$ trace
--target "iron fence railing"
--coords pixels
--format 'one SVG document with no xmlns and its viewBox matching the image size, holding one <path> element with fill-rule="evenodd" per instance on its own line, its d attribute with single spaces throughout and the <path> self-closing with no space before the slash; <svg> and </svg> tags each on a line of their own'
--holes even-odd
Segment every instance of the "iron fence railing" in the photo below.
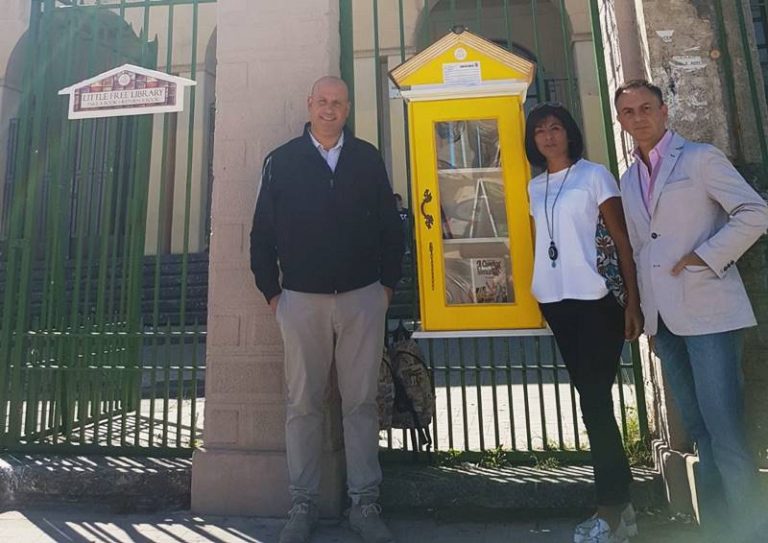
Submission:
<svg viewBox="0 0 768 543">
<path fill-rule="evenodd" d="M 13 183 L 2 206 L 3 241 L 0 266 L 0 450 L 141 453 L 151 455 L 188 455 L 200 443 L 207 287 L 207 224 L 205 202 L 192 199 L 209 193 L 208 141 L 196 134 L 210 134 L 208 105 L 213 101 L 212 85 L 203 85 L 215 72 L 205 55 L 216 21 L 215 0 L 32 0 L 26 47 L 17 47 L 24 70 L 17 129 L 8 146 L 6 183 Z M 183 113 L 68 121 L 66 101 L 59 89 L 126 63 L 197 79 Z"/>
</svg>

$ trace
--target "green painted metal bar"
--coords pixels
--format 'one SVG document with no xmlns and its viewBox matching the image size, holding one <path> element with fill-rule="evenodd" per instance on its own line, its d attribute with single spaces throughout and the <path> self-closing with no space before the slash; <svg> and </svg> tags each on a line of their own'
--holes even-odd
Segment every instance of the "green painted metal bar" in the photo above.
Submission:
<svg viewBox="0 0 768 543">
<path fill-rule="evenodd" d="M 102 202 L 102 212 L 100 222 L 101 237 L 100 238 L 98 274 L 97 283 L 97 298 L 95 310 L 97 322 L 102 333 L 106 331 L 107 307 L 108 301 L 111 297 L 107 288 L 107 279 L 110 269 L 110 253 L 117 254 L 111 234 L 113 228 L 117 223 L 117 219 L 113 222 L 113 217 L 118 207 L 113 205 L 118 182 L 119 168 L 115 168 L 118 158 L 117 145 L 120 123 L 118 119 L 107 120 L 107 134 L 105 160 L 105 167 L 106 173 L 104 177 L 106 185 Z M 119 32 L 117 36 L 116 49 L 110 57 L 111 63 L 116 65 L 119 61 L 119 54 L 122 50 L 123 42 L 123 33 Z M 124 0 L 120 1 L 119 16 L 124 20 L 126 4 Z"/>
<path fill-rule="evenodd" d="M 527 356 L 524 343 L 518 340 L 521 365 L 521 374 L 523 389 L 524 408 L 525 420 L 526 440 L 527 450 L 533 450 L 531 421 L 530 414 L 530 404 L 528 390 L 528 371 Z"/>
<path fill-rule="evenodd" d="M 544 369 L 542 365 L 541 338 L 537 335 L 534 339 L 534 344 L 536 352 L 536 371 L 539 402 L 539 409 L 541 420 L 542 441 L 544 450 L 548 450 L 549 448 L 548 436 L 546 424 L 547 419 L 546 416 L 545 395 L 543 382 L 544 378 Z"/>
<path fill-rule="evenodd" d="M 373 55 L 375 83 L 375 95 L 378 113 L 383 111 L 381 68 L 379 25 L 379 17 L 378 0 L 372 0 L 373 4 Z M 384 139 L 381 115 L 377 113 L 376 118 L 377 138 L 376 145 L 380 153 L 384 153 Z"/>
<path fill-rule="evenodd" d="M 754 68 L 755 59 L 752 47 L 749 42 L 749 35 L 745 20 L 744 12 L 745 8 L 743 0 L 737 0 L 734 5 L 737 15 L 741 41 L 742 51 L 747 72 L 747 77 L 749 84 L 751 103 L 754 115 L 755 123 L 755 128 L 757 133 L 760 148 L 761 160 L 764 170 L 768 167 L 768 142 L 766 139 L 766 133 L 763 121 L 764 117 L 764 111 L 763 104 L 758 93 L 758 83 Z M 763 187 L 768 182 L 763 179 Z M 726 71 L 726 77 L 730 76 Z"/>
<path fill-rule="evenodd" d="M 443 338 L 442 343 L 443 361 L 443 366 L 445 369 L 445 375 L 446 399 L 448 418 L 447 417 L 448 429 L 449 449 L 454 449 L 453 419 L 452 400 L 452 388 L 451 386 L 452 380 L 450 368 L 450 363 L 448 357 L 449 340 Z"/>
<path fill-rule="evenodd" d="M 464 442 L 464 450 L 469 450 L 469 435 L 467 405 L 466 369 L 463 344 L 462 337 L 457 340 L 458 347 L 459 376 L 461 391 L 461 400 L 462 426 Z"/>
<path fill-rule="evenodd" d="M 125 229 L 125 220 L 117 216 L 110 235 L 111 254 L 109 266 L 110 284 L 107 299 L 106 315 L 115 323 L 119 322 L 122 314 L 121 307 L 122 293 L 124 289 L 124 283 L 119 283 L 122 273 L 118 268 L 118 257 L 124 247 L 120 241 L 120 235 L 121 229 Z M 117 150 L 116 165 L 114 176 L 115 185 L 120 189 L 116 192 L 115 209 L 123 211 L 124 207 L 125 190 L 121 182 L 125 177 L 125 173 L 130 167 L 125 145 L 130 140 L 129 124 L 126 118 L 116 120 L 119 127 L 119 136 L 116 143 Z M 117 284 L 121 285 L 121 290 L 117 290 Z"/>
<path fill-rule="evenodd" d="M 172 343 L 168 341 L 164 344 L 165 358 L 163 366 L 163 374 L 164 386 L 162 404 L 162 447 L 167 448 L 169 441 L 169 431 L 170 401 L 170 384 L 171 372 L 170 367 L 172 362 L 171 355 L 172 352 L 171 347 Z M 169 322 L 166 326 L 166 331 L 169 337 L 172 333 L 172 327 Z"/>
<path fill-rule="evenodd" d="M 480 355 L 479 351 L 478 338 L 472 338 L 473 351 L 474 357 L 474 369 L 473 376 L 475 381 L 477 398 L 478 429 L 480 450 L 482 451 L 486 449 L 485 444 L 483 408 L 482 385 L 482 370 L 480 364 Z"/>
<path fill-rule="evenodd" d="M 423 24 L 421 37 L 422 39 L 422 44 L 421 49 L 425 49 L 430 45 L 431 41 L 431 26 L 430 24 L 431 14 L 428 0 L 424 0 L 422 8 L 423 17 Z"/>
<path fill-rule="evenodd" d="M 636 404 L 638 421 L 640 437 L 643 443 L 650 444 L 651 434 L 649 425 L 645 394 L 645 384 L 642 367 L 642 362 L 640 352 L 639 341 L 637 340 L 630 344 L 630 349 L 634 379 L 634 386 L 636 398 Z"/>
<path fill-rule="evenodd" d="M 411 201 L 412 183 L 410 139 L 408 108 L 406 102 L 402 99 L 403 125 L 403 142 L 405 158 L 406 184 L 406 191 L 404 198 L 408 208 L 413 209 Z M 418 275 L 416 262 L 415 258 L 411 258 L 409 264 L 411 277 L 413 282 L 412 289 L 411 310 L 414 318 L 418 318 L 419 309 L 418 288 Z M 399 43 L 400 53 L 400 62 L 402 63 L 406 61 L 405 32 L 405 20 L 403 4 L 403 0 L 398 0 Z M 415 255 L 417 251 L 415 244 L 415 236 L 413 233 L 413 224 L 408 224 L 409 229 L 407 242 L 410 246 L 411 255 Z"/>
<path fill-rule="evenodd" d="M 65 379 L 65 373 L 60 367 L 54 370 L 56 377 L 55 412 L 53 431 L 53 441 L 55 445 L 61 437 L 66 442 L 66 429 L 67 421 L 71 420 L 65 412 L 65 406 L 64 402 L 65 394 L 65 387 L 68 383 Z M 67 338 L 63 336 L 57 345 L 56 361 L 63 361 L 65 351 L 67 350 Z M 65 333 L 66 325 L 66 315 L 62 313 L 60 319 L 58 329 L 62 335 Z"/>
<path fill-rule="evenodd" d="M 432 384 L 432 390 L 433 398 L 435 398 L 435 403 L 437 403 L 436 385 L 434 377 L 436 374 L 434 347 L 434 341 L 428 341 L 427 343 L 428 361 L 430 373 L 433 376 L 431 386 Z M 439 441 L 439 425 L 437 411 L 438 409 L 436 408 L 432 418 L 432 433 L 434 449 L 437 450 Z"/>
<path fill-rule="evenodd" d="M 580 437 L 579 430 L 579 420 L 577 406 L 576 389 L 571 379 L 569 385 L 570 392 L 571 414 L 571 422 L 573 426 L 574 430 L 574 441 L 575 447 L 578 451 L 581 447 Z"/>
<path fill-rule="evenodd" d="M 495 442 L 495 447 L 501 446 L 499 419 L 499 407 L 497 395 L 497 372 L 495 352 L 495 341 L 491 338 L 489 346 L 489 351 L 490 365 L 493 367 L 490 373 L 493 413 L 493 426 Z"/>
<path fill-rule="evenodd" d="M 536 98 L 537 102 L 542 102 L 544 79 L 544 72 L 542 68 L 540 40 L 539 33 L 538 6 L 538 0 L 531 0 L 531 4 L 530 8 L 531 12 L 533 30 L 534 44 L 534 52 L 537 64 L 535 77 L 536 93 Z"/>
<path fill-rule="evenodd" d="M 624 386 L 623 371 L 620 357 L 615 383 L 618 387 L 620 411 L 620 420 L 623 439 L 626 442 L 628 438 L 627 424 L 626 407 L 623 386 Z"/>
<path fill-rule="evenodd" d="M 482 18 L 482 0 L 476 0 L 475 13 L 476 33 L 481 36 L 483 35 Z"/>
<path fill-rule="evenodd" d="M 165 113 L 163 120 L 161 155 L 161 169 L 157 210 L 157 235 L 153 285 L 153 302 L 152 321 L 155 326 L 159 325 L 159 309 L 161 289 L 160 282 L 162 255 L 167 253 L 166 242 L 170 245 L 171 239 L 166 240 L 166 207 L 174 205 L 173 194 L 175 182 L 175 168 L 168 168 L 169 164 L 175 164 L 175 155 L 170 163 L 168 158 L 171 123 L 171 115 Z M 172 0 L 168 10 L 168 31 L 166 41 L 166 48 L 165 71 L 170 72 L 173 66 L 174 12 L 174 4 Z M 170 203 L 167 201 L 169 189 L 171 193 Z M 170 220 L 173 221 L 174 212 L 170 211 Z M 172 128 L 176 129 L 175 121 Z M 193 50 L 197 48 L 195 43 Z"/>
<path fill-rule="evenodd" d="M 567 86 L 566 90 L 568 107 L 569 111 L 576 113 L 574 97 L 572 56 L 571 54 L 570 33 L 568 28 L 567 13 L 567 9 L 565 4 L 565 0 L 560 0 L 559 4 L 560 14 L 561 33 L 563 42 L 563 54 L 566 70 Z"/>
<path fill-rule="evenodd" d="M 512 42 L 512 33 L 510 15 L 509 4 L 509 0 L 503 0 L 504 26 L 506 32 L 506 36 L 507 48 L 510 49 Z"/>
<path fill-rule="evenodd" d="M 553 382 L 555 393 L 556 419 L 557 424 L 558 444 L 560 449 L 564 449 L 565 445 L 562 418 L 562 409 L 560 395 L 560 384 L 559 375 L 560 367 L 558 364 L 557 347 L 553 336 L 551 337 L 549 343 L 549 352 L 552 354 L 553 366 L 552 370 L 553 374 Z"/>
<path fill-rule="evenodd" d="M 157 383 L 157 371 L 160 358 L 160 345 L 159 324 L 153 322 L 152 327 L 153 331 L 152 346 L 152 356 L 151 365 L 149 373 L 150 384 L 149 405 L 149 421 L 148 425 L 149 431 L 149 444 L 151 447 L 154 443 L 154 432 L 156 409 L 156 402 L 155 402 Z M 167 337 L 163 345 L 168 345 Z"/>
<path fill-rule="evenodd" d="M 510 439 L 511 443 L 511 448 L 513 451 L 517 450 L 516 430 L 514 399 L 512 390 L 513 376 L 511 360 L 511 338 L 506 338 L 504 342 L 505 350 L 505 372 L 507 384 L 507 397 L 509 408 Z"/>
</svg>

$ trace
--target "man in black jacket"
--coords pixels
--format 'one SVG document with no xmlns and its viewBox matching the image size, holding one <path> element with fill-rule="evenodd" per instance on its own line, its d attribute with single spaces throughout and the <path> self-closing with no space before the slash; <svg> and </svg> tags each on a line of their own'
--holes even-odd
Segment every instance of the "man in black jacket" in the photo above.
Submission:
<svg viewBox="0 0 768 543">
<path fill-rule="evenodd" d="M 283 336 L 288 397 L 286 428 L 286 447 L 293 506 L 280 538 L 281 543 L 308 542 L 317 520 L 324 399 L 330 368 L 335 360 L 342 406 L 348 490 L 352 503 L 350 526 L 368 542 L 383 543 L 393 539 L 380 517 L 381 510 L 377 502 L 381 473 L 378 461 L 378 414 L 376 400 L 378 375 L 384 341 L 386 311 L 400 274 L 403 249 L 402 228 L 384 165 L 377 149 L 343 129 L 351 108 L 346 85 L 338 77 L 323 77 L 314 84 L 308 100 L 309 120 L 303 134 L 271 152 L 265 161 L 251 235 L 251 266 L 257 285 L 275 314 Z"/>
</svg>

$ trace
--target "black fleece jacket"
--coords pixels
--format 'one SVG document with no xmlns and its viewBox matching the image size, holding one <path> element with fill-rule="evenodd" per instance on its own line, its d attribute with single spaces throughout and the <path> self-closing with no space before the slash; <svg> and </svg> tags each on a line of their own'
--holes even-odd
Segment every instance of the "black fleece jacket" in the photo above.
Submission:
<svg viewBox="0 0 768 543">
<path fill-rule="evenodd" d="M 345 131 L 343 145 L 335 171 L 331 170 L 311 141 L 308 123 L 303 134 L 276 149 L 266 157 L 251 233 L 251 266 L 257 287 L 268 301 L 281 292 L 279 276 L 282 272 L 282 288 L 309 293 L 339 293 L 363 287 L 378 281 L 393 289 L 401 275 L 403 244 L 402 228 L 383 161 L 375 147 Z"/>
</svg>

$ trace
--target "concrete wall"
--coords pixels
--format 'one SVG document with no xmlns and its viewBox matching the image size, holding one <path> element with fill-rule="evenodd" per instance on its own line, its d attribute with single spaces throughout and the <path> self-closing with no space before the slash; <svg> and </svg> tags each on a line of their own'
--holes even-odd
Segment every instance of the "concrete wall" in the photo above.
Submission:
<svg viewBox="0 0 768 543">
<path fill-rule="evenodd" d="M 196 452 L 193 459 L 192 508 L 197 512 L 275 516 L 284 516 L 289 506 L 284 429 L 283 354 L 279 331 L 270 310 L 255 287 L 249 267 L 249 234 L 263 160 L 271 149 L 300 133 L 306 116 L 306 98 L 313 81 L 321 75 L 339 73 L 338 0 L 295 0 L 265 5 L 255 11 L 250 0 L 218 0 L 218 55 L 216 136 L 210 274 L 204 448 Z M 326 430 L 324 495 L 321 500 L 324 514 L 338 514 L 341 505 L 343 473 L 339 417 L 329 415 Z"/>
</svg>

